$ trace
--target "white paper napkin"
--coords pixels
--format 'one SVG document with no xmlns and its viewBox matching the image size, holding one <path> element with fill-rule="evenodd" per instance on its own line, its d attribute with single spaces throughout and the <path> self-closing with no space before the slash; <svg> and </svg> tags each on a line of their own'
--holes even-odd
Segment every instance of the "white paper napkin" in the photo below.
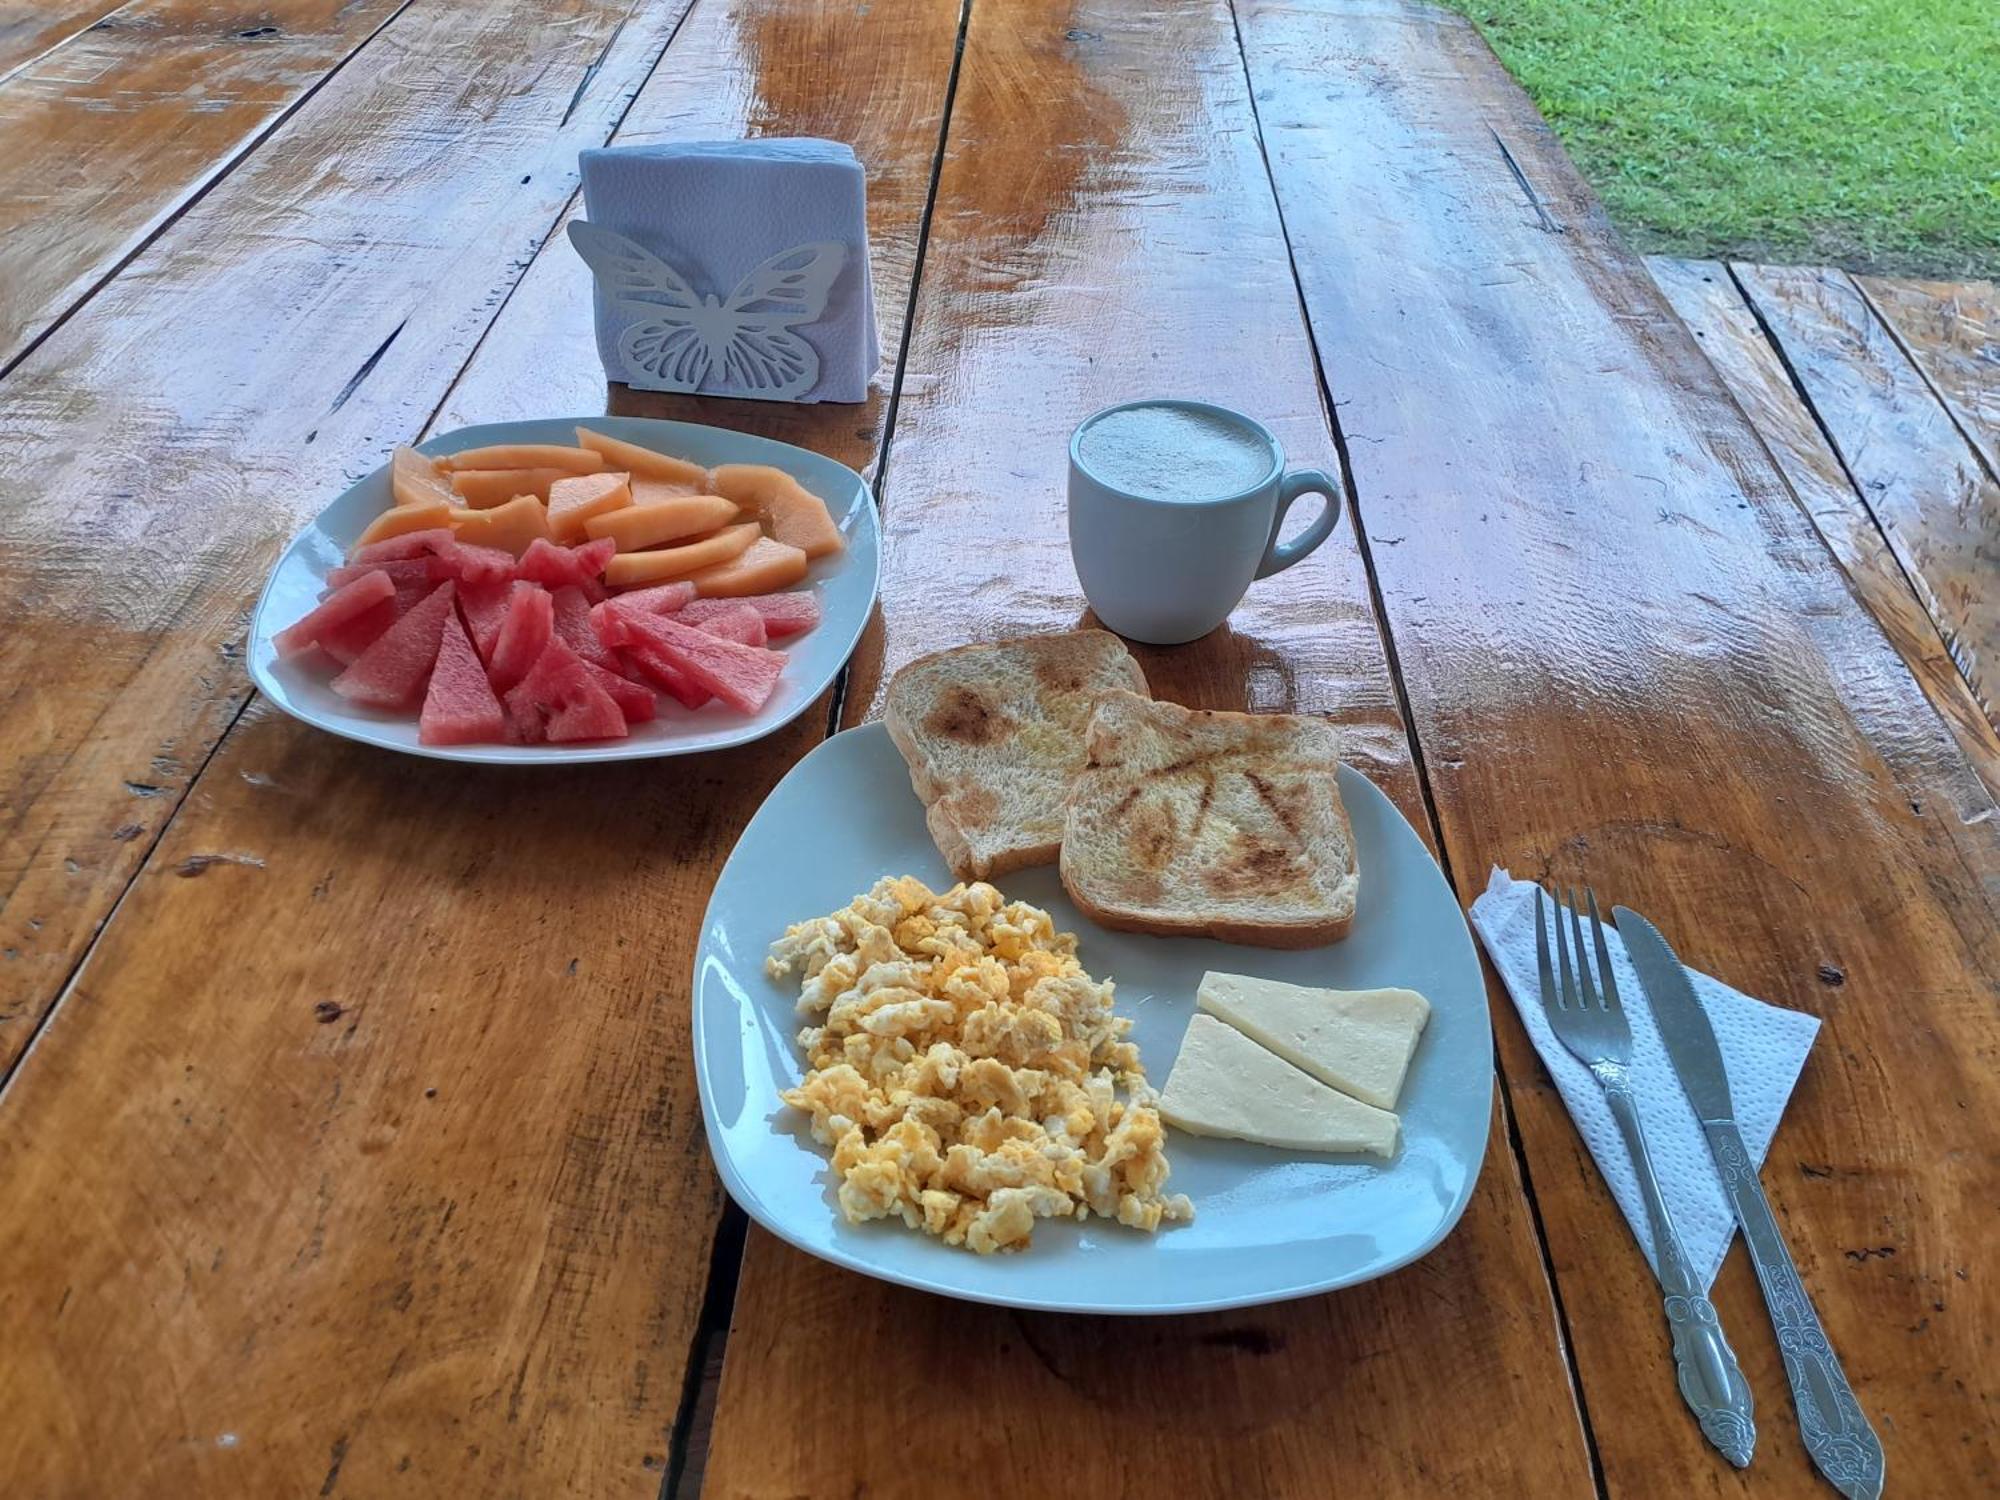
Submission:
<svg viewBox="0 0 2000 1500">
<path fill-rule="evenodd" d="M 1697 1118 L 1680 1088 L 1637 977 L 1607 910 L 1604 914 L 1605 937 L 1633 1036 L 1629 1076 L 1641 1110 L 1654 1169 L 1687 1256 L 1705 1288 L 1713 1282 L 1737 1228 Z M 1535 886 L 1494 868 L 1487 889 L 1472 905 L 1470 917 L 1579 1130 L 1648 1260 L 1657 1271 L 1646 1214 L 1630 1158 L 1596 1080 L 1553 1034 L 1542 1006 L 1536 955 Z M 1715 1032 L 1727 1069 L 1736 1119 L 1750 1156 L 1760 1167 L 1820 1024 L 1816 1017 L 1763 1003 L 1689 968 L 1687 974 Z"/>
<path fill-rule="evenodd" d="M 785 267 L 808 263 L 812 246 L 837 246 L 839 266 L 829 285 L 810 280 L 804 298 L 817 309 L 811 316 L 755 330 L 740 350 L 750 362 L 772 353 L 770 339 L 802 338 L 817 360 L 817 377 L 797 390 L 754 389 L 714 362 L 693 388 L 704 394 L 810 402 L 861 402 L 881 360 L 867 236 L 865 172 L 850 147 L 839 142 L 801 138 L 672 143 L 586 150 L 579 155 L 587 222 L 623 237 L 678 275 L 698 295 L 726 307 L 751 286 L 750 277 L 774 258 L 800 251 Z M 646 389 L 688 389 L 638 368 L 622 341 L 636 314 L 606 294 L 601 276 L 595 295 L 596 336 L 607 376 Z M 747 303 L 753 313 L 773 311 L 771 301 Z"/>
</svg>

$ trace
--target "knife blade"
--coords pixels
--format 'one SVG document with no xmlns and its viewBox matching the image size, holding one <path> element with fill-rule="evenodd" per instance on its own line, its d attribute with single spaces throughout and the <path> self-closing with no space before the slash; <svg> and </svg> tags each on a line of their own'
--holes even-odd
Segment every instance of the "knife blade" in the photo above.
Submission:
<svg viewBox="0 0 2000 1500">
<path fill-rule="evenodd" d="M 1884 1484 L 1884 1459 L 1879 1440 L 1864 1415 L 1800 1279 L 1735 1121 L 1726 1067 L 1712 1027 L 1683 968 L 1667 941 L 1644 916 L 1618 906 L 1613 918 L 1652 1011 L 1660 1035 L 1680 1083 L 1701 1122 L 1724 1189 L 1743 1232 L 1778 1339 L 1806 1447 L 1818 1470 L 1849 1500 L 1877 1500 Z"/>
</svg>

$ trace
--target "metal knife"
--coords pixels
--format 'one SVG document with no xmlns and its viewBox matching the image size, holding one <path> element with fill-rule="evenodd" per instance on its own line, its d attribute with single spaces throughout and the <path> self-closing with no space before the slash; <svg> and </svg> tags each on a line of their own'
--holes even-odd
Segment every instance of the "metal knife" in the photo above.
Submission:
<svg viewBox="0 0 2000 1500">
<path fill-rule="evenodd" d="M 1710 1024 L 1684 970 L 1666 940 L 1646 918 L 1620 906 L 1613 915 L 1683 1090 L 1700 1120 L 1724 1188 L 1740 1224 L 1775 1329 L 1806 1447 L 1816 1467 L 1848 1500 L 1877 1500 L 1884 1485 L 1884 1456 L 1878 1439 L 1861 1409 L 1799 1277 L 1736 1124 L 1725 1065 Z"/>
</svg>

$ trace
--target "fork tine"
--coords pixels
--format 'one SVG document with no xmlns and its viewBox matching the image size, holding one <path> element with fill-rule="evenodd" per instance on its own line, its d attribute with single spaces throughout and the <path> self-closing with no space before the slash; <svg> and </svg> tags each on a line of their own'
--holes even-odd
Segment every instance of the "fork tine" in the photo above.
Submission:
<svg viewBox="0 0 2000 1500">
<path fill-rule="evenodd" d="M 1593 933 L 1603 1002 L 1605 1010 L 1614 1013 L 1622 1012 L 1622 1002 L 1617 987 L 1602 923 L 1593 890 L 1585 887 Z"/>
<path fill-rule="evenodd" d="M 1559 1004 L 1565 1009 L 1577 1009 L 1581 1006 L 1572 969 L 1568 938 L 1562 922 L 1563 908 L 1558 899 L 1554 921 L 1556 943 L 1561 979 L 1561 988 L 1559 992 Z"/>
<path fill-rule="evenodd" d="M 1582 992 L 1582 1003 L 1589 1009 L 1600 1009 L 1600 1003 L 1584 941 L 1579 913 L 1580 907 L 1573 887 L 1567 890 L 1568 913 L 1574 937 L 1577 960 L 1577 966 Z"/>
<path fill-rule="evenodd" d="M 1537 923 L 1536 944 L 1538 971 L 1542 1000 L 1545 1010 L 1553 1011 L 1559 1004 L 1550 955 L 1545 891 L 1537 884 L 1536 891 L 1536 919 Z"/>
</svg>

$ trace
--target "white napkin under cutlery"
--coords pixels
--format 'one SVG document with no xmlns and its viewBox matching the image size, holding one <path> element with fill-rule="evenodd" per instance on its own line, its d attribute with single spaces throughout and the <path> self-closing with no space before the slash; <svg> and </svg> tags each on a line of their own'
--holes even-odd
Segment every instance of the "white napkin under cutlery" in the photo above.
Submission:
<svg viewBox="0 0 2000 1500">
<path fill-rule="evenodd" d="M 1603 931 L 1632 1033 L 1631 1084 L 1639 1102 L 1655 1173 L 1692 1267 L 1706 1289 L 1712 1283 L 1737 1229 L 1696 1115 L 1680 1087 L 1621 937 L 1607 916 Z M 1487 889 L 1471 906 L 1470 917 L 1532 1040 L 1642 1250 L 1657 1273 L 1647 1218 L 1630 1158 L 1596 1080 L 1553 1034 L 1543 1009 L 1536 958 L 1535 886 L 1494 868 Z M 1687 974 L 1710 1022 L 1725 1060 L 1737 1123 L 1752 1158 L 1760 1167 L 1820 1024 L 1816 1017 L 1753 999 L 1691 968 Z"/>
</svg>

